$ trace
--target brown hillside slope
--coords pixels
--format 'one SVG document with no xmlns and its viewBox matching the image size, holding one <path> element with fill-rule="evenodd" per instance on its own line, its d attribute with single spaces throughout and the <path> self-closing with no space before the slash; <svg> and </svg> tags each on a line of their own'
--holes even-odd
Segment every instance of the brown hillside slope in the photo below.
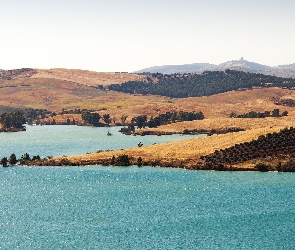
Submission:
<svg viewBox="0 0 295 250">
<path fill-rule="evenodd" d="M 295 100 L 295 91 L 286 89 L 274 88 L 263 88 L 244 91 L 233 91 L 207 97 L 195 97 L 179 99 L 175 99 L 155 96 L 144 96 L 96 90 L 98 89 L 85 86 L 87 85 L 95 87 L 100 84 L 120 83 L 124 81 L 141 79 L 146 76 L 124 73 L 101 73 L 83 70 L 59 69 L 44 70 L 40 69 L 25 69 L 20 70 L 7 71 L 8 76 L 13 71 L 15 80 L 0 79 L 0 100 L 0 105 L 9 106 L 24 106 L 44 108 L 54 111 L 58 111 L 64 108 L 72 109 L 75 108 L 90 108 L 96 110 L 104 109 L 118 120 L 122 114 L 126 115 L 130 118 L 138 115 L 145 114 L 149 117 L 163 113 L 183 110 L 186 111 L 203 111 L 205 118 L 228 117 L 232 111 L 238 114 L 248 112 L 252 110 L 262 112 L 283 106 L 275 106 L 274 101 L 290 99 Z M 293 108 L 285 108 L 289 113 L 293 113 Z M 28 84 L 32 86 L 25 86 Z"/>
<path fill-rule="evenodd" d="M 132 105 L 123 107 L 119 109 L 113 108 L 108 110 L 112 117 L 119 117 L 121 113 L 132 117 L 143 114 L 149 116 L 156 116 L 165 112 L 184 111 L 203 111 L 206 120 L 181 123 L 176 123 L 149 130 L 173 132 L 181 132 L 185 129 L 213 129 L 233 127 L 241 127 L 247 129 L 252 127 L 252 123 L 257 124 L 253 127 L 275 126 L 277 122 L 282 123 L 280 125 L 285 124 L 285 121 L 280 122 L 280 119 L 254 119 L 257 121 L 252 121 L 252 119 L 228 119 L 230 114 L 234 112 L 238 114 L 246 113 L 252 111 L 260 112 L 269 111 L 278 108 L 281 112 L 288 111 L 290 119 L 295 116 L 295 111 L 294 107 L 289 107 L 275 104 L 273 100 L 283 99 L 287 97 L 291 99 L 295 99 L 295 91 L 277 88 L 262 88 L 260 89 L 256 89 L 244 91 L 233 91 L 207 97 L 194 97 L 179 99 L 175 99 L 167 98 L 166 101 L 155 103 L 147 103 L 142 99 L 141 105 Z M 130 99 L 131 101 L 134 95 L 130 95 Z"/>
<path fill-rule="evenodd" d="M 156 116 L 165 112 L 184 111 L 201 111 L 204 113 L 206 120 L 192 123 L 186 123 L 179 125 L 180 123 L 169 125 L 168 130 L 173 132 L 174 127 L 176 132 L 181 132 L 185 129 L 206 129 L 210 128 L 217 129 L 216 125 L 224 124 L 225 127 L 245 127 L 245 124 L 237 124 L 238 120 L 216 120 L 216 118 L 228 118 L 232 112 L 239 114 L 251 111 L 257 111 L 262 112 L 278 108 L 282 111 L 288 110 L 290 118 L 295 116 L 294 107 L 289 107 L 275 104 L 276 101 L 289 99 L 295 101 L 295 91 L 286 89 L 274 88 L 263 88 L 244 91 L 233 91 L 207 97 L 194 97 L 179 99 L 173 99 L 168 97 L 135 95 L 115 92 L 111 91 L 104 91 L 82 84 L 77 83 L 78 79 L 73 78 L 73 81 L 62 80 L 50 78 L 25 78 L 12 80 L 6 80 L 2 79 L 0 82 L 0 105 L 6 106 L 19 107 L 45 108 L 51 111 L 59 111 L 63 108 L 67 109 L 84 108 L 97 110 L 101 115 L 108 113 L 118 122 L 123 114 L 128 116 L 127 122 L 131 122 L 131 118 L 139 115 Z M 257 122 L 261 124 L 255 127 L 264 126 L 275 126 L 268 124 L 262 124 L 266 121 L 272 121 L 269 119 L 264 119 Z M 248 119 L 242 123 L 250 123 Z"/>
<path fill-rule="evenodd" d="M 295 125 L 295 121 L 294 117 L 279 117 L 277 118 L 269 117 L 264 119 L 258 118 L 253 119 L 239 118 L 215 118 L 193 121 L 189 121 L 176 123 L 160 126 L 157 128 L 149 128 L 141 129 L 136 131 L 137 134 L 145 134 L 152 131 L 159 134 L 168 133 L 181 133 L 185 130 L 205 130 L 209 132 L 212 130 L 221 131 L 225 131 L 232 128 L 238 128 L 244 130 L 248 130 L 262 128 L 289 127 Z"/>
<path fill-rule="evenodd" d="M 62 80 L 70 81 L 82 84 L 84 85 L 97 87 L 98 85 L 102 85 L 106 86 L 112 84 L 119 84 L 127 81 L 144 80 L 147 78 L 142 75 L 133 74 L 127 73 L 113 73 L 97 72 L 85 70 L 73 69 L 67 69 L 55 68 L 53 69 L 35 69 L 37 73 L 31 77 L 34 78 L 52 78 Z"/>
<path fill-rule="evenodd" d="M 135 95 L 99 90 L 88 85 L 96 86 L 100 78 L 93 77 L 91 81 L 85 76 L 74 73 L 70 76 L 70 70 L 64 75 L 51 75 L 47 72 L 42 75 L 35 74 L 31 78 L 23 77 L 10 80 L 6 79 L 1 79 L 0 98 L 0 105 L 7 106 L 45 108 L 52 111 L 59 111 L 63 108 L 69 109 L 84 108 L 97 110 L 101 115 L 108 113 L 119 122 L 122 115 L 128 115 L 128 122 L 134 116 L 145 114 L 149 117 L 158 115 L 166 112 L 181 111 L 202 111 L 206 119 L 199 121 L 176 123 L 160 127 L 154 130 L 160 131 L 181 132 L 185 129 L 223 129 L 235 127 L 247 129 L 247 131 L 204 138 L 146 147 L 87 155 L 67 158 L 69 161 L 78 162 L 85 164 L 99 162 L 104 160 L 109 161 L 112 155 L 128 154 L 133 157 L 134 161 L 139 157 L 148 162 L 159 160 L 169 162 L 177 160 L 183 160 L 192 164 L 199 160 L 200 155 L 208 154 L 217 149 L 229 147 L 237 143 L 252 140 L 260 135 L 275 131 L 285 127 L 293 126 L 295 115 L 294 107 L 289 107 L 275 104 L 279 100 L 286 99 L 295 100 L 295 91 L 277 88 L 261 88 L 244 91 L 233 91 L 207 97 L 195 97 L 180 99 L 173 99 L 168 97 Z M 267 110 L 271 111 L 278 107 L 281 112 L 287 110 L 289 117 L 258 119 L 233 119 L 227 117 L 233 112 L 239 114 L 251 111 L 263 112 Z M 66 119 L 65 115 L 62 119 Z"/>
<path fill-rule="evenodd" d="M 226 134 L 214 136 L 187 140 L 155 145 L 141 147 L 129 149 L 105 152 L 95 153 L 80 156 L 58 157 L 52 160 L 56 162 L 67 162 L 67 164 L 93 164 L 110 163 L 112 156 L 118 157 L 119 156 L 125 154 L 132 158 L 132 164 L 136 164 L 138 158 L 141 157 L 144 162 L 148 162 L 150 164 L 155 161 L 159 163 L 164 164 L 183 161 L 183 167 L 191 168 L 196 165 L 202 155 L 206 155 L 214 152 L 215 150 L 227 148 L 239 143 L 256 139 L 261 135 L 268 133 L 277 132 L 282 128 L 277 127 L 275 128 L 260 128 L 247 131 Z M 49 162 L 43 164 L 50 164 L 50 160 Z"/>
<path fill-rule="evenodd" d="M 144 97 L 122 93 L 101 90 L 75 82 L 50 78 L 22 78 L 14 80 L 2 80 L 0 83 L 0 105 L 6 106 L 17 107 L 45 108 L 51 111 L 59 111 L 63 108 L 67 109 L 84 108 L 97 110 L 104 109 L 115 109 L 123 107 L 134 106 L 145 103 L 147 104 L 160 102 L 167 102 L 165 97 L 148 96 Z"/>
</svg>

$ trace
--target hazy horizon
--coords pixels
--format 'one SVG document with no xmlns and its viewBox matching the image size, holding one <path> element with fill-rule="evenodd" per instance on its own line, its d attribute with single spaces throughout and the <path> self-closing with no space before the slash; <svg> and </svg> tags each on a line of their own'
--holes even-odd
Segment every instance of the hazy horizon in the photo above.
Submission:
<svg viewBox="0 0 295 250">
<path fill-rule="evenodd" d="M 33 0 L 24 1 L 16 0 L 1 2 L 1 14 L 0 19 L 2 31 L 2 37 L 0 43 L 2 49 L 0 69 L 8 69 L 28 67 L 33 68 L 66 68 L 91 70 L 101 72 L 127 71 L 131 72 L 150 67 L 165 65 L 177 65 L 199 63 L 219 64 L 228 61 L 237 60 L 243 57 L 248 61 L 270 66 L 275 66 L 295 63 L 294 33 L 292 33 L 295 20 L 293 13 L 295 2 L 288 0 L 277 1 L 273 0 L 248 1 L 230 0 L 219 1 L 215 0 L 202 1 L 198 0 L 174 0 L 150 1 L 132 0 L 120 1 L 116 0 L 102 1 L 87 0 L 83 1 L 54 0 L 44 2 Z"/>
</svg>

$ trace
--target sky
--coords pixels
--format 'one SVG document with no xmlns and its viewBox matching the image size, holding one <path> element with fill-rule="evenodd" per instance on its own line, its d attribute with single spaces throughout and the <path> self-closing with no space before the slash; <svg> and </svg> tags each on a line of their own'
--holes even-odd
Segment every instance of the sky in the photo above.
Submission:
<svg viewBox="0 0 295 250">
<path fill-rule="evenodd" d="M 208 63 L 219 64 L 227 61 L 240 59 L 242 57 L 246 60 L 272 66 L 295 63 L 295 0 L 135 0 L 4 0 L 0 0 L 0 69 L 31 68 L 49 69 L 54 68 L 82 69 L 100 72 L 131 72 L 152 66 L 173 65 L 196 63 Z"/>
</svg>

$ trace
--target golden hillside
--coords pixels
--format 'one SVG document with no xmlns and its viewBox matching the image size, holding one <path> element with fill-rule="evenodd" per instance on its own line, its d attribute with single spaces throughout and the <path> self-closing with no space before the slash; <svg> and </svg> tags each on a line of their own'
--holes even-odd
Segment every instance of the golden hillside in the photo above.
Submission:
<svg viewBox="0 0 295 250">
<path fill-rule="evenodd" d="M 100 72 L 89 71 L 85 70 L 73 69 L 67 69 L 55 68 L 53 69 L 35 69 L 37 73 L 32 76 L 32 78 L 51 78 L 73 82 L 79 83 L 84 85 L 97 87 L 98 85 L 102 85 L 106 86 L 112 84 L 119 84 L 127 81 L 144 80 L 147 78 L 142 75 L 132 74 L 128 73 Z"/>
<path fill-rule="evenodd" d="M 138 147 L 129 149 L 113 151 L 107 151 L 78 156 L 59 157 L 43 162 L 43 164 L 60 164 L 60 162 L 67 162 L 67 164 L 77 164 L 81 165 L 94 164 L 104 164 L 102 163 L 110 164 L 111 159 L 113 156 L 117 157 L 125 154 L 131 157 L 131 163 L 136 165 L 138 159 L 140 156 L 147 165 L 153 165 L 155 161 L 160 166 L 183 167 L 190 169 L 195 167 L 200 160 L 201 156 L 213 153 L 216 150 L 227 148 L 246 141 L 250 141 L 258 138 L 259 135 L 263 135 L 267 133 L 277 132 L 283 127 L 278 127 L 274 128 L 260 128 L 252 130 L 207 137 L 192 139 L 187 140 L 155 145 Z M 252 164 L 248 164 L 245 168 L 253 169 L 254 161 Z M 245 167 L 244 163 L 243 167 Z"/>
<path fill-rule="evenodd" d="M 121 83 L 130 80 L 144 79 L 144 76 L 125 73 L 101 73 L 82 70 L 54 69 L 48 70 L 34 69 L 36 70 L 28 69 L 24 70 L 18 70 L 4 71 L 4 77 L 0 78 L 0 106 L 23 107 L 40 108 L 52 111 L 61 111 L 61 109 L 93 109 L 95 110 L 119 108 L 123 107 L 136 106 L 141 103 L 148 103 L 166 102 L 167 98 L 151 96 L 145 97 L 129 95 L 127 94 L 101 90 L 96 88 L 99 84 L 106 85 L 114 83 Z"/>
<path fill-rule="evenodd" d="M 28 72 L 19 73 L 10 80 L 0 78 L 0 105 L 7 106 L 22 107 L 45 108 L 51 111 L 59 111 L 63 108 L 69 109 L 84 108 L 107 111 L 112 117 L 119 118 L 122 114 L 126 115 L 130 118 L 138 115 L 145 114 L 148 116 L 155 116 L 162 113 L 182 110 L 187 111 L 202 111 L 207 119 L 217 118 L 227 118 L 232 111 L 238 114 L 248 112 L 252 110 L 261 112 L 278 108 L 287 110 L 290 115 L 294 112 L 292 108 L 275 105 L 275 101 L 282 99 L 291 99 L 295 100 L 295 91 L 286 89 L 274 88 L 263 88 L 244 91 L 233 91 L 207 97 L 195 97 L 179 99 L 175 99 L 167 97 L 134 95 L 96 89 L 99 84 L 107 85 L 113 83 L 121 83 L 130 80 L 144 79 L 146 76 L 124 73 L 102 73 L 83 70 L 63 69 L 51 69 L 47 70 L 39 69 L 35 69 Z"/>
<path fill-rule="evenodd" d="M 281 88 L 259 88 L 243 91 L 232 91 L 207 97 L 195 97 L 176 99 L 160 96 L 127 94 L 97 89 L 97 85 L 107 85 L 113 83 L 119 83 L 130 80 L 137 80 L 143 76 L 125 73 L 101 73 L 88 71 L 59 69 L 43 70 L 36 69 L 16 75 L 5 75 L 0 81 L 0 106 L 43 108 L 52 111 L 61 111 L 61 109 L 92 109 L 97 111 L 102 115 L 108 113 L 115 121 L 119 122 L 122 115 L 128 116 L 127 123 L 134 117 L 139 115 L 156 116 L 165 112 L 182 111 L 202 111 L 205 116 L 205 120 L 188 122 L 179 122 L 152 129 L 143 129 L 138 132 L 150 130 L 158 132 L 175 132 L 180 133 L 187 129 L 223 130 L 230 128 L 240 128 L 246 131 L 178 142 L 113 152 L 106 152 L 76 157 L 69 157 L 69 161 L 77 161 L 85 163 L 94 163 L 100 160 L 109 160 L 112 155 L 128 154 L 135 159 L 141 157 L 148 162 L 159 160 L 168 162 L 183 160 L 190 164 L 196 163 L 201 155 L 212 153 L 216 149 L 229 147 L 237 143 L 251 140 L 256 138 L 260 135 L 279 130 L 285 127 L 294 126 L 295 115 L 294 107 L 279 105 L 280 100 L 295 100 L 295 91 Z M 231 113 L 241 114 L 253 111 L 260 112 L 271 111 L 277 108 L 290 114 L 286 117 L 255 119 L 246 119 L 228 118 Z M 62 121 L 69 117 L 79 121 L 81 115 L 65 115 L 54 117 L 58 121 Z"/>
</svg>

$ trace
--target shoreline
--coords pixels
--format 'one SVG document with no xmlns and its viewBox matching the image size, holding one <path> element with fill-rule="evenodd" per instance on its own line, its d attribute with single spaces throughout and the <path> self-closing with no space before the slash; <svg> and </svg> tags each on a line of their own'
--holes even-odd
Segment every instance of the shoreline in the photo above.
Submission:
<svg viewBox="0 0 295 250">
<path fill-rule="evenodd" d="M 16 133 L 17 132 L 26 131 L 26 127 L 24 126 L 21 128 L 12 128 L 6 129 L 0 128 L 0 133 L 6 133 L 11 132 Z"/>
<path fill-rule="evenodd" d="M 83 155 L 54 157 L 32 162 L 25 163 L 24 165 L 47 166 L 78 166 L 91 165 L 114 166 L 130 166 L 130 165 L 172 168 L 181 168 L 191 170 L 208 170 L 231 171 L 270 171 L 274 170 L 283 171 L 295 171 L 295 162 L 293 165 L 294 153 L 295 147 L 289 137 L 284 135 L 285 133 L 295 136 L 295 129 L 292 128 L 288 129 L 280 127 L 274 128 L 263 128 L 224 134 L 199 138 L 195 138 L 186 140 L 140 147 L 110 151 L 103 151 Z M 268 150 L 268 152 L 262 148 L 264 140 L 268 146 L 269 141 L 267 138 L 273 136 L 284 136 L 285 140 L 280 140 L 274 139 L 287 147 L 275 146 L 274 151 Z M 237 152 L 229 160 L 227 155 L 222 156 L 226 151 L 236 152 L 239 147 L 248 147 L 253 148 L 252 144 L 257 145 L 258 154 L 254 154 L 249 152 L 247 157 L 246 151 L 243 151 L 241 159 Z M 285 143 L 291 142 L 290 146 Z"/>
<path fill-rule="evenodd" d="M 295 146 L 292 141 L 295 137 L 295 129 L 292 127 L 288 128 L 284 126 L 291 119 L 268 119 L 269 122 L 275 121 L 277 126 L 264 127 L 254 128 L 260 124 L 255 124 L 256 120 L 254 119 L 249 120 L 232 118 L 240 124 L 245 121 L 248 126 L 253 126 L 253 129 L 239 129 L 233 126 L 227 126 L 228 124 L 237 125 L 231 123 L 232 119 L 221 119 L 200 121 L 171 124 L 154 129 L 138 129 L 136 132 L 146 133 L 155 135 L 170 134 L 177 134 L 183 127 L 208 124 L 211 128 L 221 121 L 227 121 L 228 123 L 220 123 L 219 132 L 215 128 L 213 136 L 209 136 L 184 140 L 139 147 L 116 150 L 105 150 L 81 155 L 53 157 L 35 160 L 22 162 L 22 165 L 38 166 L 78 166 L 91 165 L 114 166 L 128 166 L 130 165 L 172 168 L 179 168 L 191 170 L 208 170 L 231 171 L 266 171 L 277 170 L 281 171 L 281 164 L 285 165 L 289 162 L 287 167 L 283 167 L 282 169 L 294 171 L 290 163 L 295 157 Z M 268 136 L 270 138 L 284 133 L 290 133 L 286 136 L 268 140 Z M 195 126 L 194 131 L 203 132 L 207 132 Z M 261 138 L 265 140 L 267 145 L 260 145 Z M 172 127 L 175 131 L 171 132 L 171 127 L 173 124 L 181 127 Z M 225 126 L 228 130 L 222 130 Z"/>
</svg>

